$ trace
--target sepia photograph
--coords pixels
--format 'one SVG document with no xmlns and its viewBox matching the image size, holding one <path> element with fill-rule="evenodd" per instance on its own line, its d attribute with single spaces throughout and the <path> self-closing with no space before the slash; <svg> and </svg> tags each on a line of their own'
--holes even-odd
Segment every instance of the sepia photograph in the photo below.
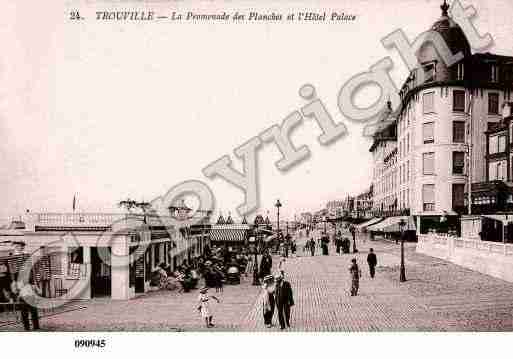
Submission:
<svg viewBox="0 0 513 359">
<path fill-rule="evenodd" d="M 310 340 L 311 332 L 415 334 L 513 332 L 513 2 L 507 0 L 296 0 L 286 1 L 62 0 L 43 2 L 5 1 L 0 30 L 4 46 L 0 64 L 3 88 L 0 103 L 1 205 L 0 212 L 0 349 L 27 331 L 35 341 L 50 332 L 62 336 L 76 350 L 108 347 L 119 332 L 194 333 L 197 338 L 211 337 L 213 347 L 228 345 L 207 333 L 223 333 L 252 342 L 255 334 Z"/>
</svg>

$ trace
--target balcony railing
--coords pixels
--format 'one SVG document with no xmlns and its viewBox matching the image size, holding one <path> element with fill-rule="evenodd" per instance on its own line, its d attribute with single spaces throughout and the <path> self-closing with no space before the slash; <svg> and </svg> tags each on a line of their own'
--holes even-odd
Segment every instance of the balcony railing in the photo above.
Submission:
<svg viewBox="0 0 513 359">
<path fill-rule="evenodd" d="M 411 209 L 401 209 L 403 210 L 399 210 L 379 211 L 373 211 L 373 215 L 376 217 L 387 217 L 406 216 L 410 216 L 411 211 L 409 210 Z"/>
</svg>

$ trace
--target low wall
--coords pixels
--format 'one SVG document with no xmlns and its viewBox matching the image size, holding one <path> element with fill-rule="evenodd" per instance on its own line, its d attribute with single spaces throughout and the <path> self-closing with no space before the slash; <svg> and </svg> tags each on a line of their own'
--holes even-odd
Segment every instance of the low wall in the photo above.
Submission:
<svg viewBox="0 0 513 359">
<path fill-rule="evenodd" d="M 493 242 L 487 242 L 474 239 L 469 239 L 458 237 L 431 235 L 419 235 L 416 251 L 420 253 L 446 260 L 458 265 L 513 283 L 513 245 Z"/>
</svg>

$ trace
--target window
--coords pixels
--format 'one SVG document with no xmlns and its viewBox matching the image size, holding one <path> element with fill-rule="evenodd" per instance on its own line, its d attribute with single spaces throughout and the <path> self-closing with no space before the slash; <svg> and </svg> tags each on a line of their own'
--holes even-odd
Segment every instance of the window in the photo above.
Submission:
<svg viewBox="0 0 513 359">
<path fill-rule="evenodd" d="M 491 82 L 498 82 L 499 80 L 499 68 L 497 64 L 492 64 L 490 67 L 490 76 Z"/>
<path fill-rule="evenodd" d="M 407 162 L 407 166 L 406 164 L 407 172 L 407 181 L 409 181 L 410 177 L 410 164 L 408 160 Z"/>
<path fill-rule="evenodd" d="M 406 144 L 407 142 L 406 149 L 406 154 L 409 154 L 410 148 L 410 137 L 408 133 L 407 135 L 407 140 Z"/>
<path fill-rule="evenodd" d="M 488 113 L 491 114 L 499 114 L 499 97 L 498 93 L 489 93 L 488 96 Z"/>
<path fill-rule="evenodd" d="M 465 185 L 463 184 L 453 184 L 452 187 L 453 209 L 455 209 L 459 207 L 464 207 L 464 191 Z"/>
<path fill-rule="evenodd" d="M 464 165 L 465 159 L 464 161 L 465 153 L 463 152 L 453 152 L 453 174 L 463 174 L 464 172 Z"/>
<path fill-rule="evenodd" d="M 453 93 L 453 111 L 458 112 L 464 112 L 465 110 L 465 91 L 458 90 L 454 90 Z"/>
<path fill-rule="evenodd" d="M 461 121 L 454 121 L 453 124 L 453 142 L 456 143 L 464 143 L 465 141 L 465 122 Z"/>
<path fill-rule="evenodd" d="M 434 143 L 434 122 L 430 122 L 428 123 L 424 123 L 423 126 L 423 143 L 426 144 L 430 143 Z"/>
<path fill-rule="evenodd" d="M 511 65 L 506 65 L 504 69 L 504 79 L 506 82 L 510 82 L 513 81 L 513 66 Z"/>
<path fill-rule="evenodd" d="M 488 153 L 491 154 L 499 153 L 507 151 L 506 150 L 506 137 L 507 136 L 503 135 L 496 136 L 498 135 L 489 137 L 489 144 Z"/>
<path fill-rule="evenodd" d="M 422 189 L 423 201 L 423 210 L 426 211 L 434 211 L 435 209 L 435 185 L 433 184 L 424 184 Z"/>
<path fill-rule="evenodd" d="M 488 146 L 489 144 L 488 153 L 490 154 L 494 154 L 498 152 L 498 136 L 491 136 L 490 138 L 489 136 L 489 141 Z"/>
<path fill-rule="evenodd" d="M 433 62 L 424 66 L 425 78 L 425 82 L 429 82 L 434 81 L 436 74 L 436 64 Z"/>
<path fill-rule="evenodd" d="M 399 178 L 400 178 L 399 180 L 400 184 L 403 183 L 402 178 L 402 166 L 400 166 L 399 169 Z"/>
<path fill-rule="evenodd" d="M 426 175 L 433 175 L 434 173 L 434 167 L 435 155 L 434 151 L 429 153 L 424 153 L 423 156 L 423 174 Z"/>
<path fill-rule="evenodd" d="M 495 162 L 490 162 L 489 165 L 489 174 L 488 172 L 489 181 L 500 180 L 502 181 L 507 179 L 507 174 L 506 161 L 497 161 Z"/>
<path fill-rule="evenodd" d="M 436 112 L 434 110 L 434 92 L 430 92 L 428 93 L 424 93 L 423 96 L 423 112 L 424 114 Z"/>
<path fill-rule="evenodd" d="M 498 151 L 501 153 L 506 151 L 506 136 L 499 136 L 498 139 Z"/>
<path fill-rule="evenodd" d="M 67 275 L 71 277 L 77 278 L 81 275 L 80 274 L 81 265 L 84 264 L 83 257 L 83 247 L 68 247 L 68 271 Z"/>
<path fill-rule="evenodd" d="M 463 80 L 464 78 L 464 63 L 459 63 L 457 67 L 457 80 Z"/>
<path fill-rule="evenodd" d="M 68 250 L 68 257 L 69 263 L 79 264 L 83 264 L 83 247 L 69 247 Z"/>
</svg>

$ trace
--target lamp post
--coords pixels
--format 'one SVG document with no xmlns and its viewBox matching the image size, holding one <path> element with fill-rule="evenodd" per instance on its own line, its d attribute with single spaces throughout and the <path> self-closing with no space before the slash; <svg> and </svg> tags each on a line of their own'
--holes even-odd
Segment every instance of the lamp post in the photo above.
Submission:
<svg viewBox="0 0 513 359">
<path fill-rule="evenodd" d="M 399 223 L 401 239 L 401 255 L 400 274 L 400 282 L 405 282 L 406 280 L 405 272 L 404 255 L 404 227 L 406 226 L 406 222 L 402 218 Z"/>
<path fill-rule="evenodd" d="M 279 199 L 278 199 L 275 204 L 275 206 L 277 209 L 277 230 L 278 240 L 280 240 L 280 231 L 279 226 L 280 222 L 279 220 L 280 212 L 280 208 L 282 205 Z"/>
<path fill-rule="evenodd" d="M 328 218 L 327 216 L 324 216 L 324 232 L 325 236 L 327 234 L 327 230 L 326 225 Z"/>
</svg>

